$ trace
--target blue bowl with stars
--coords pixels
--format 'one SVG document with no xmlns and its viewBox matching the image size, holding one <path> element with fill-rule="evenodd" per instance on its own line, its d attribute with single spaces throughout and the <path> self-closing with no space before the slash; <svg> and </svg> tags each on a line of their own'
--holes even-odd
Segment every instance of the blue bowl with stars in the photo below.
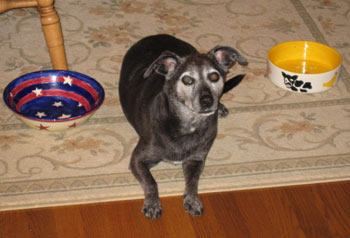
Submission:
<svg viewBox="0 0 350 238">
<path fill-rule="evenodd" d="M 92 115 L 103 103 L 105 94 L 102 86 L 94 79 L 86 75 L 72 71 L 58 70 L 49 70 L 30 73 L 19 77 L 8 84 L 4 91 L 3 98 L 7 106 L 28 126 L 42 130 L 53 131 L 65 130 L 76 127 L 89 119 Z"/>
</svg>

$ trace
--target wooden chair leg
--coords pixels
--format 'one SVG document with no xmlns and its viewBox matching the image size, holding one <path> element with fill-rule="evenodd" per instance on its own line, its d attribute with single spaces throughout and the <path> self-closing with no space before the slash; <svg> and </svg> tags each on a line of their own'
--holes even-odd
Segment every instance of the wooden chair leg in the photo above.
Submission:
<svg viewBox="0 0 350 238">
<path fill-rule="evenodd" d="M 53 6 L 55 0 L 38 0 L 38 11 L 40 12 L 42 28 L 47 45 L 49 52 L 52 64 L 54 69 L 61 70 L 68 70 L 67 64 L 62 33 L 60 21 L 59 17 Z"/>
<path fill-rule="evenodd" d="M 33 7 L 37 6 L 37 4 L 38 4 L 36 0 L 17 1 L 6 0 L 0 0 L 0 13 L 2 13 L 15 8 Z"/>
</svg>

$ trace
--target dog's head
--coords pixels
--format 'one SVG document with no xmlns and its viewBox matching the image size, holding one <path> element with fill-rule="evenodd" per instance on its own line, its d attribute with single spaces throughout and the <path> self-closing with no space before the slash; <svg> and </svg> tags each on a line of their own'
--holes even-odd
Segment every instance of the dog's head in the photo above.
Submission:
<svg viewBox="0 0 350 238">
<path fill-rule="evenodd" d="M 224 86 L 225 78 L 229 68 L 237 61 L 239 64 L 246 65 L 247 63 L 246 59 L 240 55 L 238 51 L 230 47 L 217 46 L 206 54 L 197 54 L 181 57 L 174 53 L 167 51 L 162 53 L 149 67 L 144 74 L 145 78 L 149 77 L 153 72 L 163 75 L 166 81 L 164 89 L 169 97 L 169 100 L 180 101 L 191 113 L 199 114 L 204 116 L 214 114 L 217 110 Z"/>
</svg>

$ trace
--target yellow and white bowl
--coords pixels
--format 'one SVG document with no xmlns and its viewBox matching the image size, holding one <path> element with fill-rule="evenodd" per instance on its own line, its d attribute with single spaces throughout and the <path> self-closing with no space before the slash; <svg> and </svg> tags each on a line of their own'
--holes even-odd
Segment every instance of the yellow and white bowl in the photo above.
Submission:
<svg viewBox="0 0 350 238">
<path fill-rule="evenodd" d="M 313 93 L 325 91 L 333 87 L 338 81 L 342 60 L 340 54 L 334 49 L 326 45 L 320 43 L 308 41 L 289 41 L 277 45 L 270 49 L 268 56 L 267 75 L 272 82 L 279 87 L 290 91 L 304 93 Z"/>
</svg>

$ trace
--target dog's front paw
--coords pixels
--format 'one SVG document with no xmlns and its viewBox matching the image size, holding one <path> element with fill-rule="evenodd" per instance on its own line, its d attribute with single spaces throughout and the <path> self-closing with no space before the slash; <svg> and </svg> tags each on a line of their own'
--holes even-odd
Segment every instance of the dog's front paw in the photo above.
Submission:
<svg viewBox="0 0 350 238">
<path fill-rule="evenodd" d="M 218 110 L 218 114 L 220 118 L 222 118 L 226 117 L 229 113 L 228 109 L 221 103 L 219 103 Z"/>
<path fill-rule="evenodd" d="M 184 200 L 184 206 L 185 210 L 193 216 L 200 216 L 203 214 L 204 210 L 203 206 L 200 200 L 199 200 L 198 196 L 192 195 L 193 196 L 187 195 L 185 195 Z"/>
<path fill-rule="evenodd" d="M 154 198 L 150 199 L 145 199 L 143 205 L 142 212 L 144 215 L 145 216 L 152 219 L 155 219 L 160 217 L 162 213 L 162 207 L 159 198 Z"/>
</svg>

